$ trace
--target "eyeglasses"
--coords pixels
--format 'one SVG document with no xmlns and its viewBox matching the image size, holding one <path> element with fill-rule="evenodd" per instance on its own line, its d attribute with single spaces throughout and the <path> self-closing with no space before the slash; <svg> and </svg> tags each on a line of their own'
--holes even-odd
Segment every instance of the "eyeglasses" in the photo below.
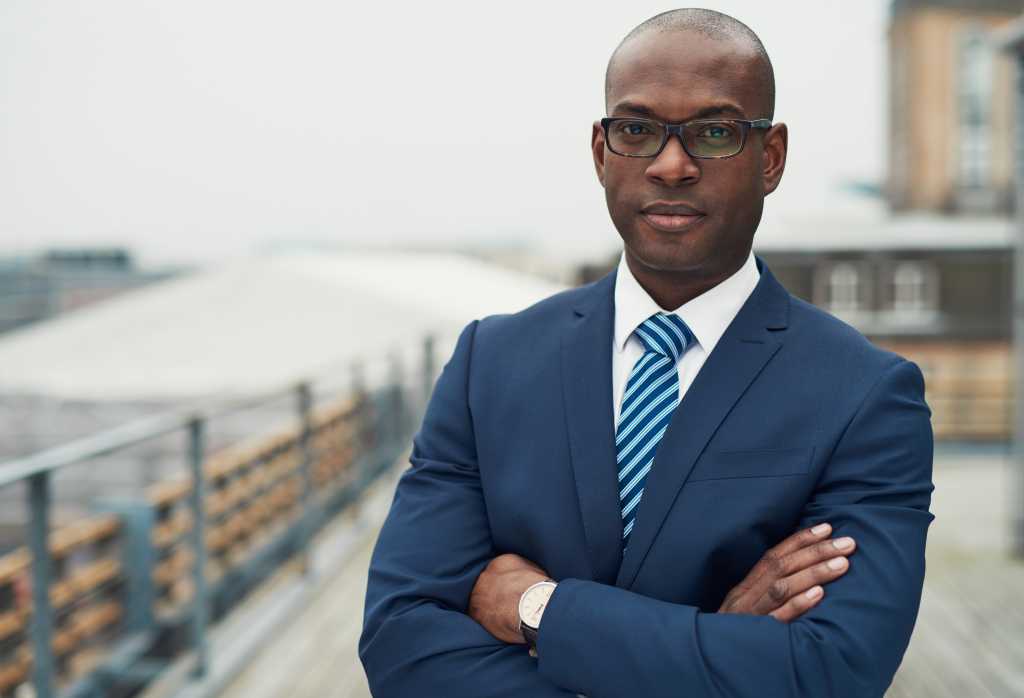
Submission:
<svg viewBox="0 0 1024 698">
<path fill-rule="evenodd" d="M 606 143 L 610 151 L 624 157 L 656 157 L 662 151 L 671 135 L 676 135 L 687 153 L 693 158 L 710 159 L 729 158 L 741 152 L 751 129 L 767 129 L 772 127 L 771 119 L 747 120 L 730 119 L 724 120 L 697 120 L 680 123 L 667 123 L 652 119 L 628 117 L 605 117 L 600 122 L 605 133 Z"/>
</svg>

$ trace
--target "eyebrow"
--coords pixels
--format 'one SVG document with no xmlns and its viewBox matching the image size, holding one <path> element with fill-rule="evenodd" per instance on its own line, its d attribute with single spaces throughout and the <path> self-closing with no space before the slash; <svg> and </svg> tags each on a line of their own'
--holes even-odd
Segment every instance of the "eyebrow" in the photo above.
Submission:
<svg viewBox="0 0 1024 698">
<path fill-rule="evenodd" d="M 745 119 L 743 110 L 732 104 L 722 103 L 702 108 L 688 117 L 685 121 L 723 114 L 733 114 Z M 611 112 L 621 111 L 625 111 L 644 116 L 665 121 L 657 116 L 654 111 L 644 105 L 630 102 L 618 103 Z"/>
</svg>

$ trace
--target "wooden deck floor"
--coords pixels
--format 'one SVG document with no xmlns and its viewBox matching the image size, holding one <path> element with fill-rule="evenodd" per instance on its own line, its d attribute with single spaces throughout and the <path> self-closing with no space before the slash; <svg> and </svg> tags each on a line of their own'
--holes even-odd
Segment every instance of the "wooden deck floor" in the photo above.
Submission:
<svg viewBox="0 0 1024 698">
<path fill-rule="evenodd" d="M 370 693 L 356 651 L 362 620 L 362 605 L 366 586 L 365 572 L 368 567 L 373 541 L 372 537 L 341 574 L 322 590 L 316 601 L 312 604 L 262 652 L 249 669 L 221 694 L 225 698 L 370 698 Z"/>
<path fill-rule="evenodd" d="M 1006 458 L 957 456 L 936 458 L 932 509 L 936 517 L 929 532 L 926 579 L 921 608 L 911 644 L 886 698 L 950 697 L 977 698 L 1015 698 L 1024 696 L 1024 561 L 1010 559 L 1010 515 L 1014 493 L 1023 491 Z"/>
<path fill-rule="evenodd" d="M 994 456 L 941 455 L 936 457 L 933 511 L 937 516 L 929 532 L 926 583 L 916 629 L 910 646 L 887 698 L 1024 698 L 1024 563 L 1009 559 L 1009 514 L 1013 489 L 1019 487 L 1005 458 Z M 314 600 L 274 641 L 263 648 L 251 665 L 221 695 L 227 698 L 366 698 L 370 695 L 356 652 L 369 557 L 377 533 L 375 527 L 352 558 L 318 592 Z"/>
</svg>

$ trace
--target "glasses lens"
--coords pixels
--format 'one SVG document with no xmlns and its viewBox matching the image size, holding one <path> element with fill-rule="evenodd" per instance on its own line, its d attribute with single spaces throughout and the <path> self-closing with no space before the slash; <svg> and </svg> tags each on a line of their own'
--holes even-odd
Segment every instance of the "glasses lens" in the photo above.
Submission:
<svg viewBox="0 0 1024 698">
<path fill-rule="evenodd" d="M 684 130 L 684 136 L 689 151 L 697 157 L 727 157 L 737 154 L 741 149 L 743 134 L 741 125 L 728 122 L 705 121 L 689 124 Z"/>
<path fill-rule="evenodd" d="M 624 119 L 611 122 L 608 127 L 608 145 L 613 152 L 624 155 L 639 156 L 650 156 L 657 152 L 661 145 L 664 135 L 664 128 L 659 123 L 643 119 Z"/>
</svg>

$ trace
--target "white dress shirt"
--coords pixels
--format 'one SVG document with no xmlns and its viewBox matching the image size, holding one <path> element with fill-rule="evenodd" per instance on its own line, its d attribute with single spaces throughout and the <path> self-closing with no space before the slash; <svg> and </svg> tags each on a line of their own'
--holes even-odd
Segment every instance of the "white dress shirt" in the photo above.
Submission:
<svg viewBox="0 0 1024 698">
<path fill-rule="evenodd" d="M 753 291 L 760 277 L 752 250 L 746 261 L 738 271 L 717 285 L 672 311 L 682 319 L 692 331 L 698 341 L 685 352 L 677 365 L 679 376 L 679 401 L 683 397 L 710 353 Z M 653 314 L 664 311 L 638 283 L 629 268 L 623 252 L 618 265 L 614 294 L 615 312 L 612 363 L 614 422 L 617 430 L 624 389 L 635 363 L 644 354 L 644 344 L 632 333 L 639 325 Z"/>
</svg>

